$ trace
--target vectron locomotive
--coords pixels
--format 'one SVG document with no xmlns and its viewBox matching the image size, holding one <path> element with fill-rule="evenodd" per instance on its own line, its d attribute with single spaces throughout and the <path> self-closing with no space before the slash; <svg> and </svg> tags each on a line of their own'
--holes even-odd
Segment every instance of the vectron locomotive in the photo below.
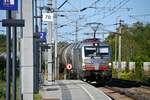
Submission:
<svg viewBox="0 0 150 100">
<path fill-rule="evenodd" d="M 85 81 L 91 81 L 89 82 L 95 81 L 97 82 L 110 81 L 112 76 L 112 63 L 111 61 L 112 53 L 110 45 L 106 44 L 108 43 L 102 42 L 96 38 L 90 38 L 92 39 L 87 39 L 75 44 L 71 44 L 69 45 L 64 49 L 63 50 L 61 60 L 65 67 L 68 64 L 72 64 L 73 67 L 71 71 L 70 70 L 72 78 L 79 78 Z"/>
</svg>

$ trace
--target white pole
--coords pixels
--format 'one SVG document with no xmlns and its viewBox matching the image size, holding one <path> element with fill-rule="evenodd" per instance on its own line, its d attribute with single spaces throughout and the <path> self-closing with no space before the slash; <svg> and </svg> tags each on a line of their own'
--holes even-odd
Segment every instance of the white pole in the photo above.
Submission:
<svg viewBox="0 0 150 100">
<path fill-rule="evenodd" d="M 48 35 L 46 36 L 48 36 L 47 40 L 48 38 L 48 44 L 50 47 L 50 49 L 48 49 L 48 81 L 52 81 L 52 23 L 50 20 L 48 23 Z M 49 7 L 52 8 L 52 0 L 48 0 Z M 50 12 L 50 11 L 49 10 L 49 12 Z"/>
<path fill-rule="evenodd" d="M 54 17 L 55 15 L 55 23 L 54 21 L 55 25 L 54 27 L 55 31 L 54 33 L 56 34 L 54 34 L 55 38 L 55 80 L 58 75 L 59 78 L 59 70 L 58 66 L 57 62 L 58 64 L 57 59 L 57 12 L 55 12 Z M 55 4 L 54 2 L 55 6 L 56 11 L 57 10 L 57 0 L 55 0 Z"/>
<path fill-rule="evenodd" d="M 22 94 L 21 92 L 23 100 L 34 100 L 33 92 L 34 92 L 33 90 L 34 86 L 33 81 L 34 77 L 33 79 L 33 70 L 34 66 L 33 59 L 33 3 L 34 5 L 33 0 L 22 0 L 22 6 L 23 12 L 22 10 L 23 18 L 25 21 L 25 27 L 23 29 L 23 36 L 21 40 L 21 78 L 22 76 L 21 80 L 22 86 L 21 84 L 22 88 L 21 86 Z"/>
<path fill-rule="evenodd" d="M 121 24 L 122 20 L 120 20 L 119 25 L 120 23 L 119 32 L 119 36 L 118 43 L 119 41 L 118 46 L 119 46 L 118 49 L 118 68 L 120 72 L 121 70 L 121 38 L 122 26 L 122 22 Z"/>
</svg>

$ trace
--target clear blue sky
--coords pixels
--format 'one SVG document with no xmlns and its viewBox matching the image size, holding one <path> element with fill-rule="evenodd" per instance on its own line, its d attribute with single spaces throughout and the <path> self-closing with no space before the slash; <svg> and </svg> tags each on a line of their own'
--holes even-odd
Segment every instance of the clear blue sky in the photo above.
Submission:
<svg viewBox="0 0 150 100">
<path fill-rule="evenodd" d="M 60 10 L 68 11 L 79 10 L 85 7 L 95 7 L 98 9 L 90 8 L 89 8 L 82 12 L 71 12 L 73 13 L 65 12 L 61 12 L 57 13 L 60 15 L 64 15 L 67 17 L 58 17 L 58 25 L 68 25 L 61 28 L 58 28 L 59 35 L 58 39 L 61 40 L 65 40 L 69 41 L 71 40 L 75 40 L 75 31 L 75 21 L 78 21 L 78 28 L 82 30 L 78 31 L 78 39 L 80 40 L 91 37 L 91 35 L 86 35 L 83 33 L 92 32 L 93 32 L 91 28 L 88 26 L 85 27 L 85 24 L 91 22 L 96 22 L 101 23 L 105 26 L 100 26 L 99 32 L 108 32 L 104 30 L 116 31 L 116 26 L 111 24 L 114 24 L 120 19 L 124 20 L 126 24 L 132 25 L 134 22 L 139 21 L 143 22 L 144 23 L 150 23 L 150 15 L 148 16 L 142 16 L 142 15 L 146 14 L 150 14 L 150 8 L 149 3 L 150 5 L 150 0 L 67 0 L 70 1 L 66 3 Z M 47 2 L 47 0 L 37 0 L 40 2 L 39 5 L 47 5 L 43 1 Z M 0 16 L 0 20 L 5 17 L 4 15 L 4 11 L 0 11 L 1 15 Z M 58 6 L 64 2 L 66 0 L 57 0 Z M 102 36 L 101 34 L 96 36 L 99 38 L 103 37 Z M 4 30 L 3 29 L 0 23 L 0 30 Z M 137 15 L 133 17 L 129 17 L 132 15 Z M 98 1 L 95 5 L 94 1 Z M 138 15 L 139 15 L 141 16 L 137 16 Z"/>
</svg>

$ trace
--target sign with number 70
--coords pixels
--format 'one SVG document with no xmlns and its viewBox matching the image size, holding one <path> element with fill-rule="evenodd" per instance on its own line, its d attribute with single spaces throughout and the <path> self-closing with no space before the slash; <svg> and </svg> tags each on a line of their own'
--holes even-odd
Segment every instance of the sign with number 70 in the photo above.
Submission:
<svg viewBox="0 0 150 100">
<path fill-rule="evenodd" d="M 53 21 L 53 13 L 43 13 L 42 19 L 44 20 L 42 21 Z"/>
</svg>

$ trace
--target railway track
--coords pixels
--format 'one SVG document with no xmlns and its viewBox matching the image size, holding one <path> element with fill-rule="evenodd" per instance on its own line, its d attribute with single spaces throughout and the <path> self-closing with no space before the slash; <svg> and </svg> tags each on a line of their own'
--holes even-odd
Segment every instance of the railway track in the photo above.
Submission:
<svg viewBox="0 0 150 100">
<path fill-rule="evenodd" d="M 108 95 L 114 100 L 122 100 L 120 99 L 127 100 L 150 100 L 150 88 L 149 86 L 145 86 L 145 85 L 130 81 L 129 81 L 114 79 L 113 81 L 106 85 L 98 84 L 92 84 L 96 87 Z"/>
<path fill-rule="evenodd" d="M 135 100 L 132 98 L 127 96 L 123 93 L 121 93 L 108 87 L 99 87 L 101 88 L 97 88 L 102 91 L 107 95 L 113 99 L 111 100 L 121 100 L 123 97 L 123 100 Z"/>
</svg>

